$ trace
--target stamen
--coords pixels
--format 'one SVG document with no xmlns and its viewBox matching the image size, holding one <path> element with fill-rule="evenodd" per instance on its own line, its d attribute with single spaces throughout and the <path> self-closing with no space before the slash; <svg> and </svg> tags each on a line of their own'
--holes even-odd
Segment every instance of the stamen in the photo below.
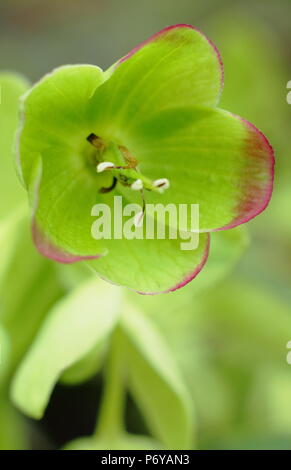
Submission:
<svg viewBox="0 0 291 470">
<path fill-rule="evenodd" d="M 162 179 L 158 179 L 153 182 L 153 186 L 160 190 L 162 192 L 170 187 L 170 183 L 168 179 L 166 178 L 160 178 Z"/>
<path fill-rule="evenodd" d="M 131 189 L 134 190 L 141 190 L 143 187 L 143 183 L 141 179 L 138 179 L 134 181 L 131 185 Z"/>
<path fill-rule="evenodd" d="M 99 192 L 102 193 L 107 193 L 113 190 L 115 187 L 117 183 L 117 177 L 116 179 L 114 176 L 113 181 L 110 187 L 104 187 L 100 188 Z"/>
<path fill-rule="evenodd" d="M 144 194 L 144 190 L 162 192 L 170 187 L 170 181 L 166 178 L 162 178 L 152 181 L 139 173 L 138 167 L 138 163 L 134 156 L 129 152 L 127 148 L 121 145 L 118 145 L 113 142 L 106 143 L 102 138 L 92 133 L 87 137 L 87 141 L 91 143 L 98 151 L 98 159 L 95 155 L 95 164 L 98 163 L 96 169 L 98 174 L 108 170 L 114 170 L 113 181 L 111 187 L 102 187 L 99 192 L 109 192 L 115 187 L 118 182 L 125 186 L 129 187 L 135 191 L 141 191 L 143 202 L 145 207 Z M 111 161 L 104 161 L 100 162 L 101 159 L 106 159 L 106 156 L 113 159 L 115 163 Z M 143 215 L 145 211 L 145 208 L 143 208 Z"/>
<path fill-rule="evenodd" d="M 144 224 L 143 223 L 144 211 L 141 211 L 137 213 L 134 218 L 134 223 L 135 227 L 139 228 L 140 227 Z"/>
<path fill-rule="evenodd" d="M 103 150 L 105 146 L 104 142 L 101 138 L 97 136 L 93 133 L 92 133 L 87 137 L 87 141 L 93 145 L 97 149 L 102 151 Z"/>
<path fill-rule="evenodd" d="M 137 160 L 131 155 L 127 148 L 123 146 L 119 146 L 119 150 L 121 151 L 126 162 L 127 162 L 128 168 L 136 168 L 137 164 Z"/>
<path fill-rule="evenodd" d="M 115 165 L 111 162 L 102 162 L 97 165 L 97 172 L 100 173 L 108 169 L 116 168 L 115 167 Z"/>
</svg>

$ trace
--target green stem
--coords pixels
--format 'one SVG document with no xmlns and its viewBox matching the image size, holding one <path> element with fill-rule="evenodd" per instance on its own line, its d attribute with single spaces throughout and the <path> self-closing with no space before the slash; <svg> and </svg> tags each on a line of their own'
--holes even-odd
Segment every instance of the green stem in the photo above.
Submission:
<svg viewBox="0 0 291 470">
<path fill-rule="evenodd" d="M 123 418 L 125 397 L 124 376 L 125 372 L 124 367 L 124 363 L 122 355 L 122 347 L 120 339 L 120 333 L 117 329 L 113 335 L 111 345 L 107 367 L 105 373 L 105 386 L 95 434 L 96 436 L 104 438 L 104 437 L 111 438 L 116 436 L 123 432 L 124 427 Z"/>
</svg>

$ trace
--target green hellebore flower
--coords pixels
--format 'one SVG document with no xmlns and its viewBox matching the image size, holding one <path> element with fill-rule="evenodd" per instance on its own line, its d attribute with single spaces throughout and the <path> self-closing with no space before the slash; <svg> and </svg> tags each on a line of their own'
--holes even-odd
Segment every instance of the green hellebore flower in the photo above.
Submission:
<svg viewBox="0 0 291 470">
<path fill-rule="evenodd" d="M 223 65 L 218 51 L 206 37 L 192 26 L 182 24 L 165 28 L 137 47 L 105 72 L 98 67 L 89 65 L 67 66 L 56 69 L 33 87 L 23 98 L 23 119 L 20 130 L 18 159 L 20 176 L 28 192 L 33 215 L 33 236 L 40 253 L 59 262 L 68 263 L 85 260 L 98 275 L 114 283 L 127 286 L 139 292 L 150 293 L 173 291 L 193 279 L 203 267 L 208 255 L 210 232 L 228 229 L 248 221 L 264 210 L 271 198 L 274 170 L 274 153 L 265 136 L 249 122 L 217 107 L 223 84 Z M 140 190 L 144 186 L 146 203 L 200 204 L 200 231 L 198 248 L 192 251 L 180 250 L 180 239 L 125 239 L 96 240 L 91 236 L 92 208 L 96 203 L 103 203 L 113 207 L 113 196 L 122 195 L 124 204 L 139 202 Z M 183 230 L 193 229 L 188 219 Z M 169 187 L 161 193 L 159 186 Z"/>
</svg>

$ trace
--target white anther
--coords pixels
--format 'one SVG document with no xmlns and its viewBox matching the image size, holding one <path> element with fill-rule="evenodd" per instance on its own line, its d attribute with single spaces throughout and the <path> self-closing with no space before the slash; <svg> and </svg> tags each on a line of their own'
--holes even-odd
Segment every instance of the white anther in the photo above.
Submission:
<svg viewBox="0 0 291 470">
<path fill-rule="evenodd" d="M 140 227 L 143 225 L 143 221 L 144 213 L 145 212 L 141 211 L 137 213 L 134 218 L 134 223 L 135 227 L 139 228 Z"/>
<path fill-rule="evenodd" d="M 158 179 L 153 182 L 153 186 L 155 187 L 162 192 L 170 187 L 170 183 L 168 179 L 166 178 L 160 178 L 162 179 Z"/>
<path fill-rule="evenodd" d="M 131 189 L 134 190 L 141 190 L 143 187 L 143 183 L 141 179 L 138 179 L 134 181 L 131 185 Z"/>
<path fill-rule="evenodd" d="M 97 172 L 100 173 L 108 169 L 111 169 L 115 167 L 115 165 L 111 162 L 102 162 L 97 165 Z"/>
</svg>

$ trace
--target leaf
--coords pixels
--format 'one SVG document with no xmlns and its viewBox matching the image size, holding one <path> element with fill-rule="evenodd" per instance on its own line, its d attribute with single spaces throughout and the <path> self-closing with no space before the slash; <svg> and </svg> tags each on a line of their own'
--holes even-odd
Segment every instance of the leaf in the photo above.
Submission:
<svg viewBox="0 0 291 470">
<path fill-rule="evenodd" d="M 207 316 L 211 325 L 213 337 L 222 345 L 216 352 L 216 356 L 237 368 L 237 364 L 247 364 L 247 367 L 260 368 L 269 362 L 283 365 L 288 351 L 285 346 L 290 338 L 291 325 L 290 308 L 282 295 L 272 293 L 271 285 L 268 291 L 261 286 L 247 280 L 230 278 L 221 285 L 212 290 L 210 296 L 207 291 L 201 296 L 202 308 L 202 316 Z M 228 341 L 223 340 L 227 334 Z"/>
<path fill-rule="evenodd" d="M 10 357 L 10 340 L 8 332 L 6 331 L 4 327 L 0 323 L 0 389 L 3 382 L 5 378 L 6 372 L 9 366 Z"/>
<path fill-rule="evenodd" d="M 290 440 L 291 412 L 290 402 L 291 384 L 290 370 L 287 368 L 273 367 L 266 363 L 265 367 L 260 368 L 255 375 L 253 386 L 248 399 L 247 413 L 251 424 L 254 429 L 264 429 L 266 435 L 283 436 L 289 436 Z M 283 367 L 283 359 L 282 364 Z"/>
<path fill-rule="evenodd" d="M 193 444 L 193 414 L 192 403 L 176 364 L 167 345 L 160 336 L 150 319 L 127 304 L 120 324 L 125 337 L 125 353 L 128 361 L 129 379 L 129 389 L 142 412 L 153 435 L 169 449 L 189 449 Z"/>
<path fill-rule="evenodd" d="M 284 51 L 280 46 L 280 36 L 265 23 L 262 17 L 246 15 L 240 10 L 234 11 L 229 15 L 223 14 L 223 19 L 219 16 L 215 18 L 215 35 L 220 44 L 220 48 L 227 73 L 225 80 L 225 88 L 222 97 L 222 107 L 226 109 L 235 109 L 237 113 L 256 123 L 269 137 L 275 148 L 278 160 L 290 151 L 289 126 L 290 109 L 286 104 L 284 87 L 288 80 L 288 62 L 285 58 Z M 284 165 L 278 165 L 277 172 L 283 180 L 286 175 L 287 160 Z M 271 121 L 269 114 L 271 108 L 276 116 L 276 127 Z"/>
<path fill-rule="evenodd" d="M 66 264 L 58 263 L 60 264 L 55 264 L 56 272 L 59 279 L 61 283 L 65 288 L 66 290 L 70 290 L 78 286 L 82 282 L 86 280 L 91 277 L 91 278 L 95 275 L 87 269 L 89 268 L 84 263 L 80 263 Z"/>
<path fill-rule="evenodd" d="M 109 440 L 97 439 L 94 437 L 85 437 L 73 440 L 65 446 L 64 450 L 155 450 L 162 449 L 162 446 L 157 442 L 150 438 L 146 436 L 135 435 L 126 433 L 127 434 L 121 435 L 117 438 Z"/>
<path fill-rule="evenodd" d="M 3 254 L 2 261 L 0 265 L 0 283 L 2 283 L 9 268 L 9 263 L 11 263 L 11 259 L 15 251 L 15 246 L 19 237 L 18 232 L 19 225 L 24 216 L 25 211 L 23 207 L 22 209 L 13 212 L 10 217 L 8 217 L 1 221 L 0 226 L 0 242 L 3 249 Z"/>
<path fill-rule="evenodd" d="M 247 248 L 249 244 L 249 237 L 247 229 L 244 225 L 230 230 L 213 233 L 211 236 L 211 248 L 208 260 L 203 270 L 197 279 L 189 287 L 189 293 L 194 296 L 203 291 L 210 288 L 228 276 Z"/>
<path fill-rule="evenodd" d="M 25 209 L 21 208 L 13 213 L 0 224 L 0 241 L 3 252 L 0 270 L 0 320 L 9 334 L 11 340 L 10 375 L 31 342 L 42 320 L 50 307 L 64 292 L 55 274 L 54 267 L 50 261 L 40 257 L 32 243 L 28 217 Z"/>
<path fill-rule="evenodd" d="M 88 380 L 94 376 L 102 367 L 105 354 L 105 349 L 106 343 L 104 340 L 99 343 L 85 356 L 80 360 L 71 366 L 67 369 L 65 371 L 61 377 L 60 381 L 67 385 L 73 385 L 82 383 Z"/>
<path fill-rule="evenodd" d="M 0 414 L 1 418 L 0 435 L 0 450 L 26 450 L 28 447 L 28 436 L 27 429 L 24 422 L 22 418 L 12 405 L 7 396 L 6 393 L 0 393 Z"/>
<path fill-rule="evenodd" d="M 24 358 L 14 378 L 12 386 L 12 397 L 15 404 L 26 414 L 35 418 L 40 418 L 43 414 L 53 388 L 63 372 L 70 366 L 83 358 L 101 341 L 108 337 L 116 321 L 120 306 L 118 289 L 112 294 L 112 287 L 97 281 L 95 279 L 84 282 L 81 286 L 55 305 L 47 316 L 30 349 Z"/>
<path fill-rule="evenodd" d="M 25 78 L 17 74 L 6 72 L 0 73 L 0 162 L 0 182 L 2 194 L 6 195 L 0 199 L 0 219 L 11 212 L 20 203 L 25 199 L 25 194 L 17 178 L 13 163 L 13 146 L 15 134 L 18 125 L 19 103 L 19 97 L 28 89 L 28 83 Z"/>
</svg>

